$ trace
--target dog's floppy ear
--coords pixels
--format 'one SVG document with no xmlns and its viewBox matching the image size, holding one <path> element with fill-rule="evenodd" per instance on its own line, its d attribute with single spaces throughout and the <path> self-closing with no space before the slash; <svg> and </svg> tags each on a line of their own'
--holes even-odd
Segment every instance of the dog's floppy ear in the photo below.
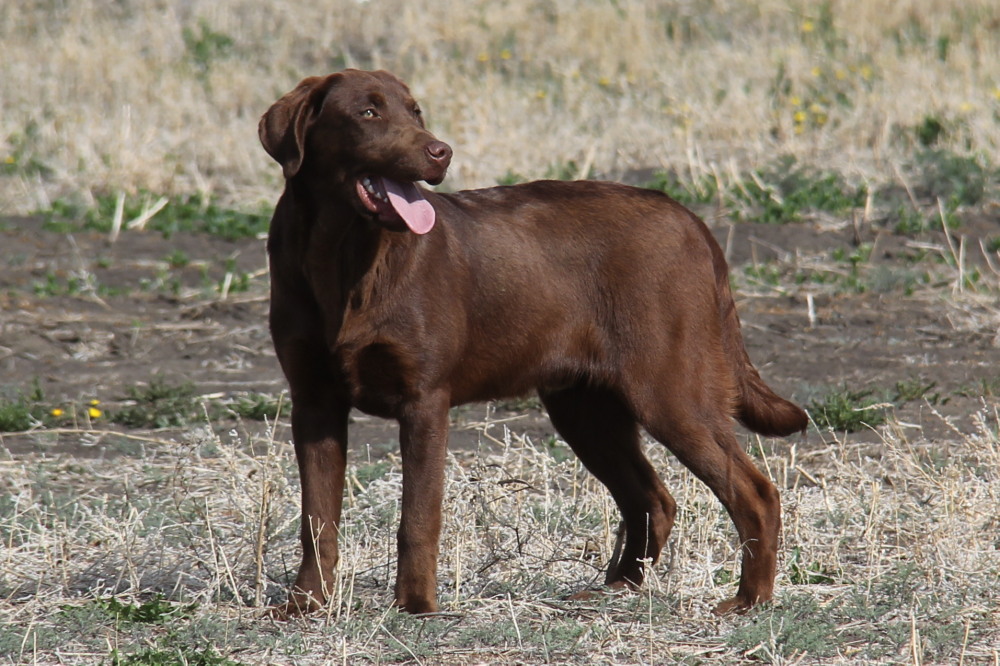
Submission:
<svg viewBox="0 0 1000 666">
<path fill-rule="evenodd" d="M 296 88 L 284 95 L 268 109 L 260 119 L 258 130 L 260 141 L 269 155 L 282 165 L 284 176 L 288 180 L 299 171 L 304 158 L 305 138 L 310 125 L 315 121 L 327 93 L 334 84 L 341 78 L 341 74 L 337 73 L 324 77 L 309 77 L 300 82 Z"/>
</svg>

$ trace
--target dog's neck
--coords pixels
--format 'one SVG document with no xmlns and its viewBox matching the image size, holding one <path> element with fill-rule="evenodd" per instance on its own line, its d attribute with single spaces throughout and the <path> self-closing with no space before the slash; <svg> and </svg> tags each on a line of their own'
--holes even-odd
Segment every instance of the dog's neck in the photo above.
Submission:
<svg viewBox="0 0 1000 666">
<path fill-rule="evenodd" d="M 373 306 L 382 295 L 373 288 L 392 289 L 394 276 L 406 274 L 404 267 L 412 258 L 411 252 L 418 238 L 408 231 L 390 231 L 377 222 L 359 213 L 349 204 L 334 197 L 308 197 L 309 187 L 289 188 L 296 210 L 297 229 L 292 233 L 300 239 L 301 265 L 305 277 L 313 289 L 328 292 L 333 289 L 341 296 L 337 299 L 345 310 Z M 329 283 L 334 275 L 337 284 Z M 316 283 L 321 275 L 323 284 Z"/>
</svg>

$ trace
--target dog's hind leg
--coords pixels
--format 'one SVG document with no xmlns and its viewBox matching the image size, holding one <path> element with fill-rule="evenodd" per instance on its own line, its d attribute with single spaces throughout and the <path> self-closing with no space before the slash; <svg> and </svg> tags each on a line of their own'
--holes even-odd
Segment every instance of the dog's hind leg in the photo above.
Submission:
<svg viewBox="0 0 1000 666">
<path fill-rule="evenodd" d="M 609 489 L 623 516 L 624 538 L 618 557 L 611 559 L 604 584 L 612 588 L 637 587 L 643 582 L 645 563 L 657 560 L 674 524 L 676 504 L 640 448 L 640 435 L 637 423 L 623 403 L 610 391 L 582 386 L 541 394 L 541 398 L 557 431 L 561 434 L 587 468 Z"/>
<path fill-rule="evenodd" d="M 745 611 L 755 604 L 769 600 L 772 596 L 776 566 L 778 541 L 781 525 L 779 496 L 775 487 L 756 467 L 749 457 L 740 447 L 733 432 L 731 419 L 722 414 L 712 418 L 710 409 L 700 409 L 694 395 L 680 396 L 676 385 L 668 401 L 662 401 L 652 418 L 642 418 L 642 422 L 651 435 L 669 448 L 679 460 L 710 488 L 727 510 L 736 527 L 742 547 L 742 571 L 738 590 L 735 597 L 718 605 L 715 610 L 719 614 Z"/>
</svg>

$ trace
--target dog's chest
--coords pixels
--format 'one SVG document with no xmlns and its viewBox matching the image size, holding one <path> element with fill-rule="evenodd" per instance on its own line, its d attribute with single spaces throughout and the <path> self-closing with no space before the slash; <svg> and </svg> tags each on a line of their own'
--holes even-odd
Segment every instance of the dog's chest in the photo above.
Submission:
<svg viewBox="0 0 1000 666">
<path fill-rule="evenodd" d="M 419 360 L 415 358 L 411 349 L 395 340 L 393 336 L 380 335 L 370 327 L 364 326 L 359 331 L 345 320 L 345 326 L 332 348 L 334 358 L 345 378 L 353 406 L 367 413 L 386 418 L 396 418 L 403 404 L 416 395 L 421 370 Z"/>
</svg>

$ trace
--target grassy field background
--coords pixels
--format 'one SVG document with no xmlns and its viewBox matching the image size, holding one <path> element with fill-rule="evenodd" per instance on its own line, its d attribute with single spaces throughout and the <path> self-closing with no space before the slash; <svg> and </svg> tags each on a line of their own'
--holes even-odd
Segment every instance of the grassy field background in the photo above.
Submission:
<svg viewBox="0 0 1000 666">
<path fill-rule="evenodd" d="M 4 75 L 0 83 L 0 135 L 6 172 L 0 212 L 25 212 L 46 206 L 53 198 L 114 190 L 218 196 L 230 205 L 248 206 L 275 199 L 280 171 L 263 156 L 255 135 L 258 117 L 276 98 L 306 76 L 352 67 L 389 69 L 407 80 L 423 103 L 432 129 L 457 149 L 447 187 L 489 186 L 510 173 L 534 179 L 567 170 L 615 176 L 637 167 L 663 167 L 696 177 L 707 175 L 727 179 L 785 155 L 836 168 L 854 181 L 885 181 L 910 155 L 919 131 L 939 132 L 938 146 L 995 157 L 1000 143 L 1000 62 L 997 32 L 1000 8 L 989 0 L 828 1 L 824 2 L 714 0 L 710 2 L 587 1 L 430 3 L 377 0 L 366 2 L 119 2 L 39 0 L 0 8 L 0 54 Z"/>
<path fill-rule="evenodd" d="M 1000 165 L 1000 4 L 986 0 L 706 1 L 313 2 L 33 0 L 0 7 L 0 664 L 327 664 L 1000 663 Z M 337 594 L 327 611 L 307 620 L 276 624 L 263 616 L 266 604 L 280 602 L 297 566 L 298 486 L 279 374 L 265 336 L 267 276 L 260 239 L 282 182 L 255 134 L 259 115 L 302 78 L 347 67 L 388 68 L 410 83 L 435 133 L 456 150 L 445 188 L 456 189 L 539 178 L 602 177 L 658 186 L 703 214 L 726 248 L 752 354 L 768 376 L 810 409 L 809 437 L 785 442 L 740 435 L 782 494 L 785 526 L 775 602 L 741 617 L 716 618 L 709 609 L 734 591 L 740 549 L 725 513 L 712 495 L 655 444 L 648 451 L 680 505 L 676 530 L 643 591 L 584 603 L 567 603 L 566 595 L 599 581 L 614 544 L 617 510 L 559 439 L 511 415 L 539 412 L 533 402 L 460 412 L 449 458 L 439 614 L 415 619 L 391 609 L 400 472 L 391 437 L 360 419 L 363 437 L 352 453 Z M 196 385 L 172 383 L 152 374 L 166 370 Z"/>
</svg>

